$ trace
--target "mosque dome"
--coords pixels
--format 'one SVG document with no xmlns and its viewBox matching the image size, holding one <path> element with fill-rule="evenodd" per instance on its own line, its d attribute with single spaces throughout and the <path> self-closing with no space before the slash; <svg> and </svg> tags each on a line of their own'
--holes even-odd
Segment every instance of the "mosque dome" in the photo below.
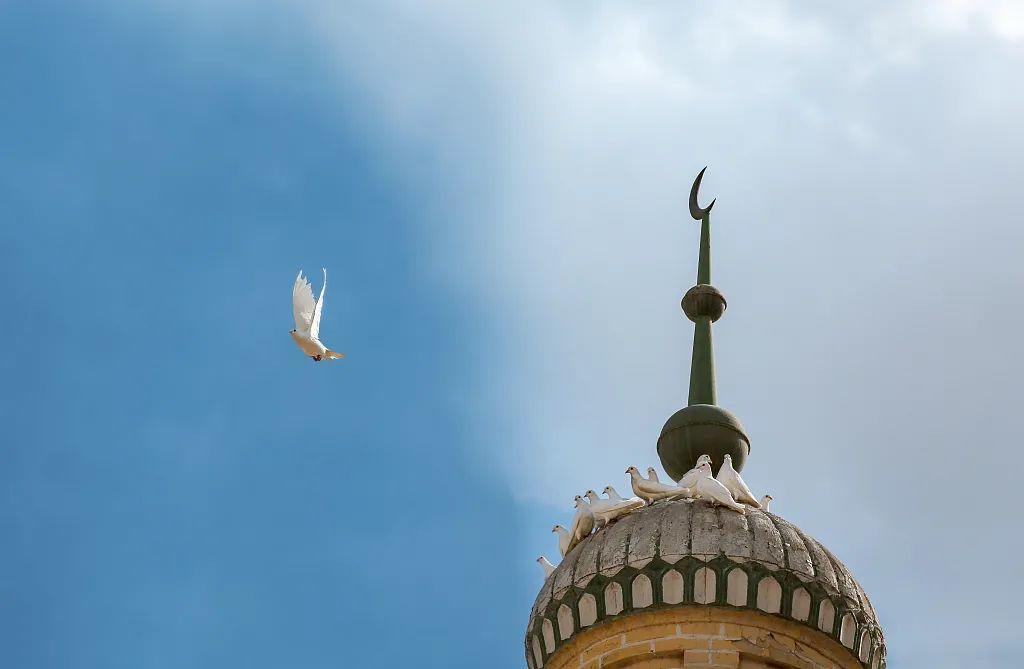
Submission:
<svg viewBox="0 0 1024 669">
<path fill-rule="evenodd" d="M 571 533 L 556 526 L 569 549 L 557 568 L 540 559 L 548 575 L 531 611 L 525 638 L 526 661 L 530 669 L 836 669 L 886 669 L 886 646 L 874 608 L 850 571 L 824 546 L 778 515 L 739 502 L 756 503 L 739 473 L 749 458 L 750 442 L 737 416 L 718 405 L 711 325 L 722 317 L 726 306 L 724 295 L 711 285 L 710 212 L 714 202 L 703 208 L 697 202 L 703 169 L 691 186 L 689 212 L 701 225 L 696 285 L 682 299 L 683 312 L 694 324 L 688 400 L 665 424 L 657 443 L 657 454 L 672 481 L 687 480 L 684 488 L 630 470 L 632 491 L 652 505 L 620 499 L 613 489 L 606 489 L 607 499 L 578 497 Z M 609 523 L 591 534 L 598 521 Z"/>
<path fill-rule="evenodd" d="M 552 654 L 584 630 L 660 609 L 714 607 L 720 609 L 745 610 L 776 617 L 804 626 L 813 637 L 825 635 L 802 649 L 800 643 L 778 652 L 792 652 L 792 666 L 820 666 L 814 663 L 798 664 L 802 650 L 811 656 L 827 645 L 865 669 L 884 667 L 886 653 L 883 634 L 867 595 L 844 564 L 818 542 L 778 515 L 751 508 L 744 515 L 701 501 L 663 501 L 624 517 L 575 545 L 545 581 L 531 611 L 525 639 L 528 666 L 539 669 Z"/>
</svg>

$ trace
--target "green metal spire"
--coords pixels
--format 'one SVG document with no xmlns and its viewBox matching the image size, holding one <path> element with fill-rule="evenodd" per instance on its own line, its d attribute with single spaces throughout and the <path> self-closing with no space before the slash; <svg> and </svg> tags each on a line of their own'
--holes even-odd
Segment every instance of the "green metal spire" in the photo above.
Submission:
<svg viewBox="0 0 1024 669">
<path fill-rule="evenodd" d="M 710 213 L 715 201 L 713 200 L 706 210 L 695 207 L 690 210 L 692 216 L 695 210 L 700 217 L 695 219 L 701 221 L 697 284 L 711 284 L 710 225 Z M 696 190 L 699 186 L 704 171 L 703 169 L 695 181 L 692 199 L 695 206 L 696 203 Z"/>
<path fill-rule="evenodd" d="M 710 213 L 715 201 L 706 208 L 699 208 L 697 194 L 706 167 L 700 171 L 691 188 L 689 207 L 691 216 L 701 222 L 697 285 L 686 295 L 693 298 L 690 305 L 685 296 L 682 305 L 685 313 L 695 324 L 692 354 L 688 404 L 716 404 L 716 388 L 711 324 L 721 316 L 725 307 L 725 299 L 711 285 L 710 220 Z"/>
<path fill-rule="evenodd" d="M 726 299 L 711 283 L 710 214 L 714 201 L 705 208 L 698 206 L 698 190 L 705 170 L 701 170 L 691 188 L 689 203 L 690 215 L 701 223 L 697 284 L 688 290 L 682 300 L 683 312 L 695 324 L 692 354 L 688 404 L 668 419 L 658 440 L 658 452 L 667 473 L 676 480 L 693 467 L 701 455 L 710 455 L 715 470 L 721 467 L 725 454 L 730 455 L 737 471 L 742 468 L 749 453 L 749 441 L 739 421 L 733 414 L 717 405 L 716 385 L 711 325 L 722 316 L 726 308 Z"/>
</svg>

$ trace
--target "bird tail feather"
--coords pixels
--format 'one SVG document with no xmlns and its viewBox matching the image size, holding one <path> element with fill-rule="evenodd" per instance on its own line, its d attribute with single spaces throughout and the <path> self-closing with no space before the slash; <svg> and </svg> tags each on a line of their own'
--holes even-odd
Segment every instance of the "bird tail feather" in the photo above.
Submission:
<svg viewBox="0 0 1024 669">
<path fill-rule="evenodd" d="M 335 359 L 341 359 L 345 357 L 344 354 L 329 350 L 326 350 L 325 357 L 332 360 Z"/>
</svg>

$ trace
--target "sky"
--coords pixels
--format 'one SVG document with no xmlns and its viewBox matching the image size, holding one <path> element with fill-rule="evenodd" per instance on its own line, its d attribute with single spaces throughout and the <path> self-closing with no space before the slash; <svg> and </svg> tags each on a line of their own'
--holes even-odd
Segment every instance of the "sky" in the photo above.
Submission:
<svg viewBox="0 0 1024 669">
<path fill-rule="evenodd" d="M 677 303 L 695 278 L 698 229 L 686 212 L 688 185 L 705 164 L 704 201 L 717 196 L 713 219 L 714 279 L 730 306 L 715 328 L 719 402 L 742 419 L 753 446 L 743 476 L 755 492 L 772 492 L 773 509 L 831 548 L 857 576 L 878 610 L 894 668 L 1014 668 L 1023 654 L 1018 496 L 1022 458 L 1017 438 L 1024 269 L 1018 199 L 1024 151 L 1024 10 L 1015 2 L 470 3 L 177 0 L 0 2 L 0 309 L 0 425 L 0 665 L 43 668 L 523 666 L 522 633 L 542 576 L 533 559 L 558 556 L 550 526 L 569 519 L 573 494 L 612 483 L 626 491 L 625 467 L 656 465 L 655 443 L 663 422 L 685 402 L 691 330 Z M 321 333 L 346 359 L 329 365 L 305 360 L 290 339 L 289 290 L 300 267 L 320 286 L 320 267 L 330 272 Z"/>
</svg>

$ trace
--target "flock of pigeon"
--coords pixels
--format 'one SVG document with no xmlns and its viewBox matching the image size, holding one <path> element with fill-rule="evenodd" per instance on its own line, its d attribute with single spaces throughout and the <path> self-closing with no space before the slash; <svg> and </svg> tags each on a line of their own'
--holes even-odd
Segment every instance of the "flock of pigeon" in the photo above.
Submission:
<svg viewBox="0 0 1024 669">
<path fill-rule="evenodd" d="M 688 471 L 677 484 L 662 483 L 653 467 L 648 467 L 646 479 L 633 465 L 626 470 L 635 496 L 624 500 L 610 484 L 602 490 L 606 498 L 601 498 L 594 490 L 588 490 L 585 496 L 576 495 L 574 504 L 576 511 L 570 529 L 557 525 L 551 530 L 558 535 L 560 553 L 563 557 L 586 537 L 637 509 L 651 505 L 661 500 L 683 499 L 689 501 L 704 499 L 714 505 L 720 505 L 745 515 L 745 505 L 767 511 L 772 498 L 767 494 L 758 502 L 742 478 L 732 465 L 731 456 L 727 454 L 717 476 L 713 476 L 710 456 L 704 454 L 698 458 L 696 467 Z M 556 568 L 545 556 L 536 559 L 547 576 Z"/>
</svg>

